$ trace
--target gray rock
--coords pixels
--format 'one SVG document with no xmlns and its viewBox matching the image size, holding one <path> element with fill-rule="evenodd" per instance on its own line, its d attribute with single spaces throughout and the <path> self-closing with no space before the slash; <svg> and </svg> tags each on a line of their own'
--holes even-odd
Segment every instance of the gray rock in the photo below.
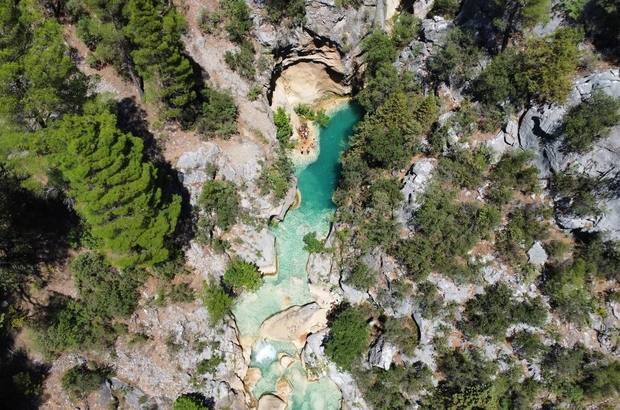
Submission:
<svg viewBox="0 0 620 410">
<path fill-rule="evenodd" d="M 312 253 L 309 257 L 306 267 L 308 274 L 308 279 L 310 283 L 316 284 L 321 283 L 325 283 L 329 282 L 332 265 L 332 259 L 333 257 L 331 253 Z"/>
<path fill-rule="evenodd" d="M 493 155 L 493 162 L 497 162 L 501 157 L 509 146 L 506 141 L 506 138 L 511 137 L 507 134 L 502 131 L 500 131 L 495 137 L 484 142 L 485 146 L 492 149 L 497 155 Z"/>
<path fill-rule="evenodd" d="M 329 372 L 329 376 L 336 384 L 340 388 L 343 398 L 344 405 L 343 408 L 366 410 L 369 409 L 362 396 L 362 395 L 353 378 L 350 374 L 339 371 L 333 363 L 330 363 L 328 367 Z"/>
<path fill-rule="evenodd" d="M 548 258 L 548 256 L 542 245 L 540 241 L 536 241 L 527 253 L 530 263 L 536 265 L 544 265 Z"/>
<path fill-rule="evenodd" d="M 423 39 L 427 42 L 433 43 L 440 46 L 445 44 L 445 38 L 450 28 L 451 28 L 455 25 L 452 22 L 448 21 L 441 17 L 436 16 L 431 19 L 426 19 L 422 21 L 422 29 L 421 31 Z"/>
<path fill-rule="evenodd" d="M 204 169 L 208 163 L 214 163 L 220 150 L 216 144 L 212 142 L 206 142 L 195 152 L 187 152 L 182 154 L 177 162 L 177 168 L 189 170 L 198 169 Z"/>
<path fill-rule="evenodd" d="M 369 361 L 373 366 L 381 368 L 385 370 L 389 370 L 395 354 L 399 351 L 398 347 L 386 341 L 382 334 L 375 342 L 371 347 L 369 354 Z"/>
<path fill-rule="evenodd" d="M 340 286 L 349 302 L 353 304 L 359 304 L 368 299 L 369 297 L 368 293 L 360 291 L 344 283 L 341 283 Z"/>
<path fill-rule="evenodd" d="M 230 233 L 233 237 L 241 239 L 238 241 L 231 241 L 229 251 L 233 252 L 244 260 L 255 264 L 263 274 L 275 274 L 277 271 L 276 240 L 275 235 L 268 228 L 263 228 L 259 231 L 254 227 L 243 225 L 238 225 L 231 228 Z"/>
<path fill-rule="evenodd" d="M 403 208 L 409 211 L 415 210 L 419 205 L 417 202 L 417 198 L 424 190 L 436 166 L 437 162 L 434 158 L 424 158 L 417 161 L 412 167 L 404 178 L 401 190 L 404 197 Z"/>
<path fill-rule="evenodd" d="M 107 410 L 111 408 L 116 408 L 117 403 L 116 399 L 112 393 L 111 387 L 111 383 L 106 380 L 99 389 L 94 392 L 90 394 L 88 399 L 89 405 L 92 410 Z"/>
<path fill-rule="evenodd" d="M 418 1 L 414 1 L 413 8 L 413 12 L 414 16 L 421 20 L 425 19 L 433 7 L 435 0 L 420 0 Z"/>
<path fill-rule="evenodd" d="M 536 36 L 542 37 L 547 36 L 553 34 L 563 21 L 565 21 L 562 15 L 558 13 L 553 13 L 551 19 L 543 24 L 539 24 L 535 26 L 532 30 L 532 34 Z"/>
<path fill-rule="evenodd" d="M 308 335 L 306 339 L 306 343 L 301 354 L 302 360 L 306 364 L 306 368 L 320 369 L 326 358 L 324 351 L 323 342 L 329 332 L 329 329 L 325 329 L 318 332 Z M 317 374 L 315 376 L 321 376 L 325 374 Z"/>
</svg>

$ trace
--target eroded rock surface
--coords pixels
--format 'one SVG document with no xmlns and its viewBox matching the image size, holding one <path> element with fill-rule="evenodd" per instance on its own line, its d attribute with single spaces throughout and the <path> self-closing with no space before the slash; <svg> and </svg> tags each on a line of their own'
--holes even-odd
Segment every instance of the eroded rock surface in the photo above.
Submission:
<svg viewBox="0 0 620 410">
<path fill-rule="evenodd" d="M 283 341 L 292 343 L 300 350 L 305 344 L 307 335 L 323 329 L 327 326 L 327 318 L 326 320 L 327 309 L 321 309 L 317 303 L 313 302 L 302 306 L 294 306 L 275 315 L 264 321 L 259 330 L 259 335 L 265 339 Z"/>
</svg>

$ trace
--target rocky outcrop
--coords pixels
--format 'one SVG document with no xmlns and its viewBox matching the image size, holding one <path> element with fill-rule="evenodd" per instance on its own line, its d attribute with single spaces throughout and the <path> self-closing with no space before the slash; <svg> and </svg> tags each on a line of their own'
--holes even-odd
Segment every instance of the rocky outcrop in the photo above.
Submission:
<svg viewBox="0 0 620 410">
<path fill-rule="evenodd" d="M 323 329 L 327 326 L 327 318 L 326 320 L 327 309 L 321 309 L 317 303 L 313 302 L 302 306 L 295 306 L 276 314 L 263 322 L 258 332 L 259 336 L 265 339 L 281 341 L 293 343 L 298 349 L 302 349 L 306 342 L 307 335 Z"/>
<path fill-rule="evenodd" d="M 620 238 L 620 198 L 615 191 L 614 181 L 619 171 L 616 165 L 620 163 L 620 126 L 612 127 L 608 137 L 596 142 L 585 154 L 566 151 L 561 134 L 563 117 L 569 107 L 577 104 L 590 96 L 593 91 L 600 90 L 616 98 L 620 98 L 620 68 L 595 73 L 576 81 L 566 107 L 553 105 L 530 108 L 522 117 L 519 129 L 519 144 L 522 149 L 533 151 L 536 155 L 534 162 L 539 171 L 540 178 L 549 178 L 554 173 L 565 172 L 569 169 L 574 173 L 583 173 L 602 180 L 608 188 L 602 190 L 599 202 L 606 211 L 600 218 L 578 217 L 568 214 L 558 214 L 556 218 L 559 225 L 566 229 L 584 229 L 590 231 L 609 231 L 612 238 Z"/>
<path fill-rule="evenodd" d="M 287 404 L 280 397 L 270 394 L 265 394 L 259 399 L 258 404 L 258 410 L 284 410 L 287 408 Z"/>
<path fill-rule="evenodd" d="M 229 234 L 236 239 L 230 242 L 230 247 L 228 252 L 235 254 L 245 261 L 250 262 L 256 265 L 261 273 L 265 275 L 273 275 L 277 273 L 276 239 L 274 234 L 266 228 L 258 230 L 255 227 L 243 225 L 236 225 L 231 229 Z"/>
<path fill-rule="evenodd" d="M 542 245 L 540 241 L 536 241 L 527 253 L 530 263 L 536 265 L 544 265 L 548 258 L 548 256 Z"/>
<path fill-rule="evenodd" d="M 370 348 L 369 357 L 369 362 L 374 366 L 381 368 L 388 371 L 393 361 L 394 355 L 399 351 L 398 347 L 390 343 L 385 340 L 384 336 L 380 336 Z"/>
<path fill-rule="evenodd" d="M 127 338 L 120 338 L 115 347 L 116 359 L 116 376 L 127 385 L 141 387 L 135 392 L 136 400 L 140 403 L 143 394 L 159 403 L 172 403 L 180 394 L 196 391 L 214 399 L 216 408 L 246 409 L 244 387 L 237 374 L 245 374 L 247 367 L 241 348 L 237 345 L 236 330 L 229 324 L 214 326 L 210 323 L 207 311 L 199 301 L 193 305 L 181 307 L 177 305 L 160 308 L 145 308 L 136 312 L 128 324 L 130 334 L 142 334 L 148 338 L 145 343 L 129 344 Z M 212 358 L 215 354 L 221 356 L 224 362 L 217 367 L 212 374 L 199 375 L 200 382 L 198 387 L 192 387 L 191 376 L 196 374 L 196 365 L 200 360 Z"/>
<path fill-rule="evenodd" d="M 396 217 L 398 221 L 404 224 L 408 224 L 412 212 L 419 208 L 418 196 L 424 192 L 428 183 L 437 164 L 437 160 L 430 158 L 423 158 L 414 163 L 403 179 L 403 186 L 401 189 L 404 199 L 400 208 L 396 210 Z"/>
</svg>

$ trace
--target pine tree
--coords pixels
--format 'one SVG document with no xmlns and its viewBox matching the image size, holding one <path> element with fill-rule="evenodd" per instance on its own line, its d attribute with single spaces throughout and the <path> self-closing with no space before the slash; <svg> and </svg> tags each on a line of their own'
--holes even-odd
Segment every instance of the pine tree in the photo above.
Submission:
<svg viewBox="0 0 620 410">
<path fill-rule="evenodd" d="M 62 37 L 62 27 L 54 20 L 43 21 L 43 17 L 33 11 L 28 11 L 12 1 L 1 0 L 0 8 L 0 114 L 13 122 L 36 128 L 45 128 L 50 120 L 61 116 L 66 113 L 79 111 L 85 100 L 88 87 L 88 80 L 71 61 L 68 55 L 68 49 Z"/>
<path fill-rule="evenodd" d="M 55 129 L 50 132 L 50 139 L 55 149 L 54 159 L 70 187 L 68 194 L 75 202 L 75 209 L 91 227 L 93 235 L 103 240 L 103 249 L 111 252 L 110 257 L 120 266 L 141 263 L 151 264 L 167 260 L 169 253 L 166 244 L 166 237 L 174 231 L 180 210 L 180 197 L 175 195 L 169 200 L 164 197 L 158 185 L 157 171 L 152 164 L 144 161 L 142 140 L 129 134 L 124 134 L 116 128 L 116 117 L 107 107 L 99 108 L 92 104 L 87 107 L 87 111 L 83 116 L 75 115 L 65 117 Z"/>
<path fill-rule="evenodd" d="M 147 82 L 147 90 L 166 105 L 162 109 L 163 115 L 173 119 L 189 120 L 190 114 L 190 108 L 196 98 L 194 87 L 193 71 L 189 60 L 183 53 L 184 48 L 180 39 L 181 31 L 185 25 L 183 17 L 173 8 L 162 7 L 162 3 L 154 0 L 132 0 L 124 7 L 124 13 L 128 18 L 128 22 L 123 31 L 132 44 L 134 49 L 131 53 L 138 73 Z"/>
</svg>

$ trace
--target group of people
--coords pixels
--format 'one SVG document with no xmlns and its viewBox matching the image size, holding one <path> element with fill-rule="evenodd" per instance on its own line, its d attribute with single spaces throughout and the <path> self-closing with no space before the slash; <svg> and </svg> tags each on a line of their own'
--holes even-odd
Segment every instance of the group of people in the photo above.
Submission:
<svg viewBox="0 0 620 410">
<path fill-rule="evenodd" d="M 303 156 L 304 152 L 304 146 L 305 148 L 306 154 L 310 155 L 310 149 L 313 149 L 315 144 L 316 140 L 313 138 L 311 143 L 308 145 L 309 140 L 310 136 L 309 128 L 307 122 L 304 122 L 299 128 L 299 133 L 302 138 L 303 143 L 300 152 Z"/>
</svg>

